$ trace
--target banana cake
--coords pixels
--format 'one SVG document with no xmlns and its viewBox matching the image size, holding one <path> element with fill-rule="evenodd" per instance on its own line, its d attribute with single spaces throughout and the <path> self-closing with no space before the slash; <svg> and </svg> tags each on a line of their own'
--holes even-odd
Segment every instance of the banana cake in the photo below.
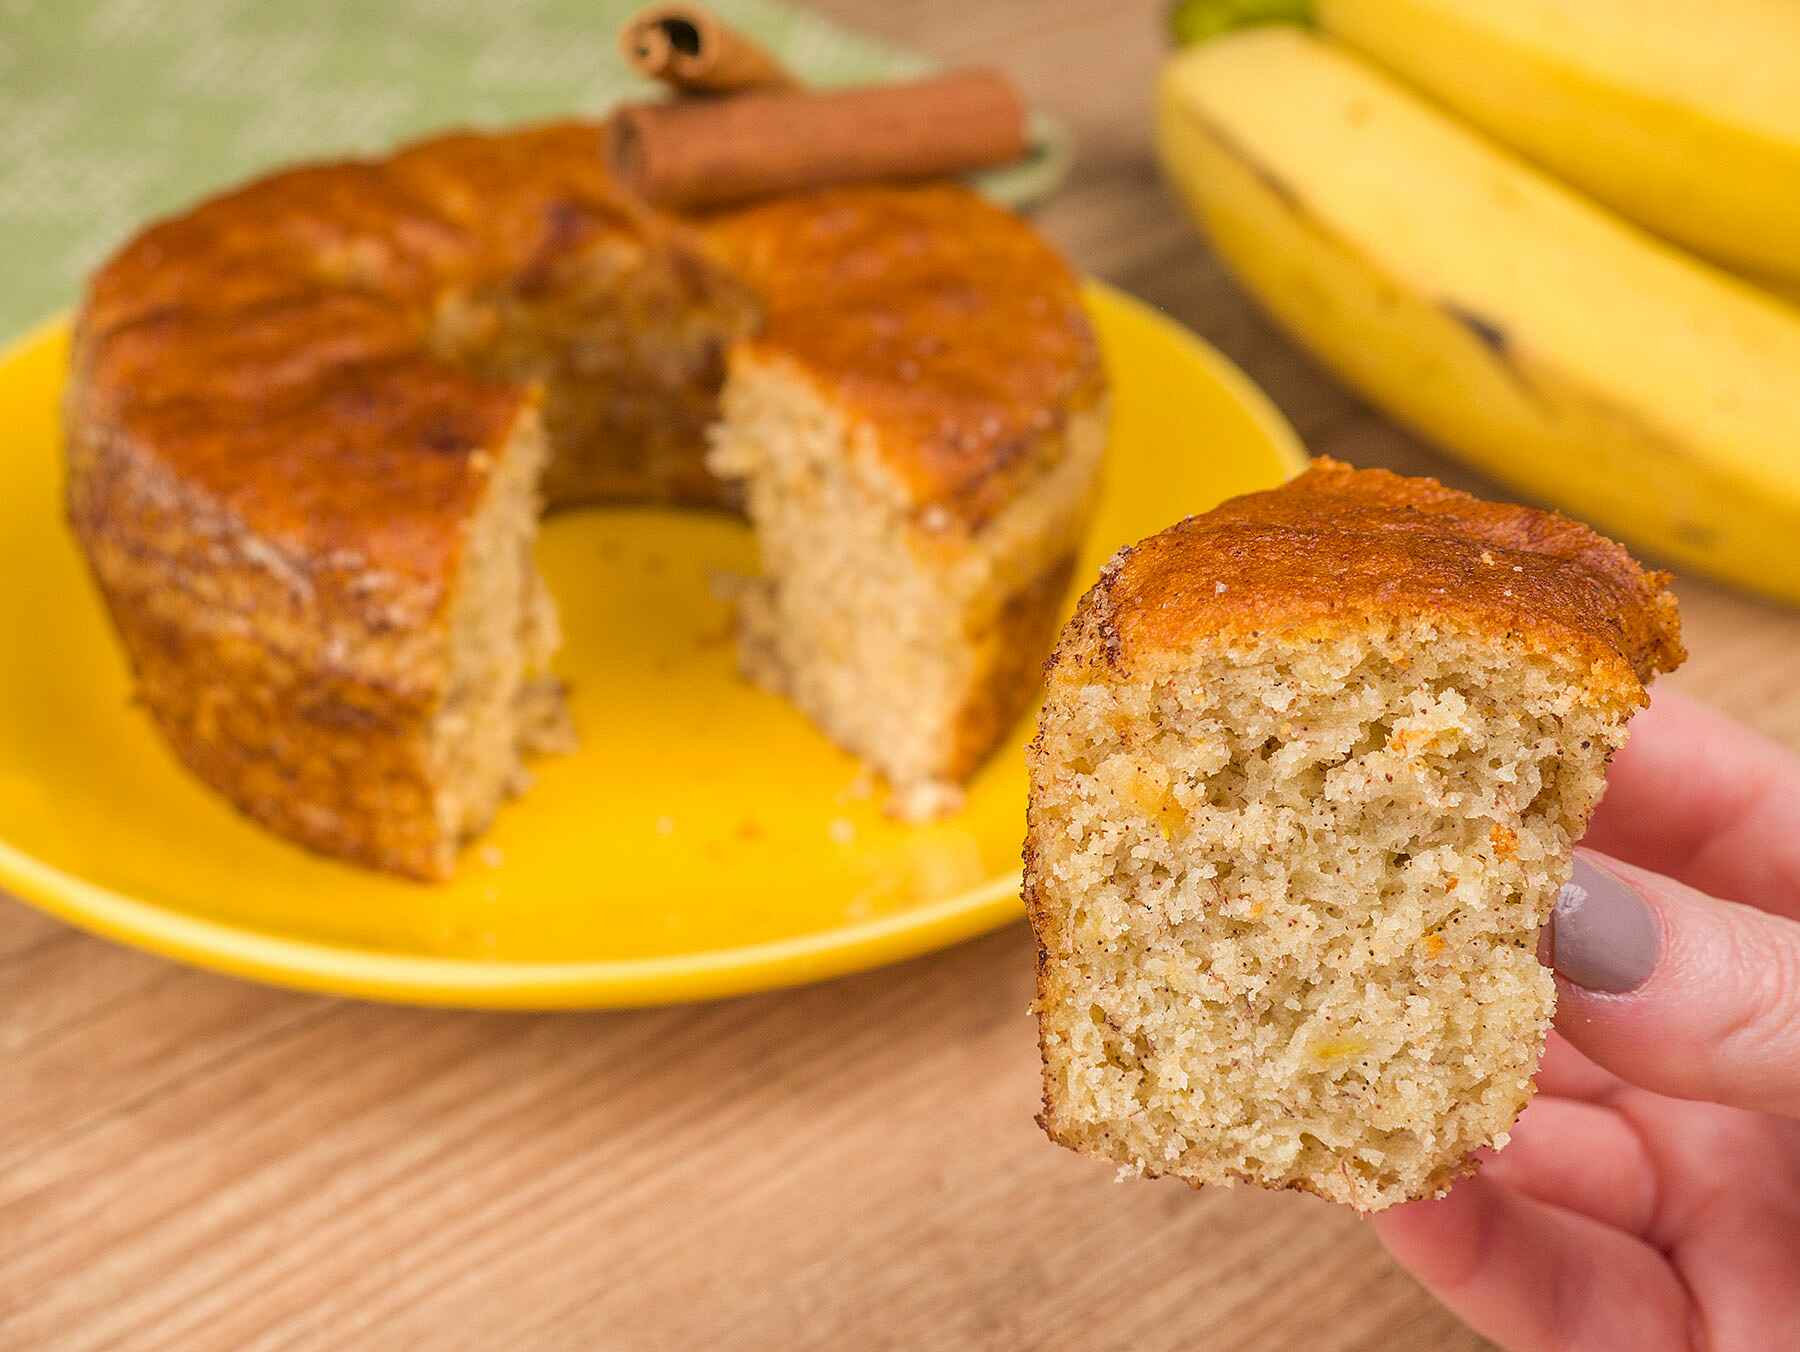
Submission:
<svg viewBox="0 0 1800 1352">
<path fill-rule="evenodd" d="M 1036 1004 L 1043 1063 L 1043 1126 L 1054 1141 L 1141 1174 L 1305 1190 L 1365 1211 L 1443 1192 L 1482 1146 L 1499 1146 L 1527 1100 L 1554 1006 L 1554 982 L 1535 945 L 1647 682 L 1684 658 L 1667 574 L 1643 571 L 1620 546 L 1555 513 L 1483 502 L 1435 483 L 1321 460 L 1286 487 L 1233 500 L 1119 553 L 1084 598 L 1059 641 L 1031 760 L 1024 896 L 1040 950 Z"/>
<path fill-rule="evenodd" d="M 451 133 L 377 159 L 299 167 L 256 182 L 151 227 L 129 242 L 93 277 L 77 321 L 66 408 L 68 513 L 132 665 L 138 697 L 185 765 L 255 819 L 310 848 L 422 879 L 446 877 L 458 850 L 523 783 L 525 756 L 572 738 L 549 663 L 558 641 L 557 614 L 531 559 L 540 507 L 609 500 L 748 508 L 764 566 L 739 595 L 743 664 L 891 782 L 899 809 L 941 809 L 1031 698 L 1091 508 L 1104 437 L 1104 375 L 1072 272 L 1026 224 L 954 184 L 827 189 L 705 219 L 679 219 L 638 202 L 607 174 L 603 124 L 566 123 L 497 134 Z"/>
</svg>

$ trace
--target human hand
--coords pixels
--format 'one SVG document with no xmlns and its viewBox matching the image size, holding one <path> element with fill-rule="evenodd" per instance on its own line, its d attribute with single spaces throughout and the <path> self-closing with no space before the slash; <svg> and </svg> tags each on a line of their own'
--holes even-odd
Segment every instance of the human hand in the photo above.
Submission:
<svg viewBox="0 0 1800 1352">
<path fill-rule="evenodd" d="M 1371 1221 L 1393 1256 L 1476 1330 L 1515 1352 L 1557 1350 L 1759 1352 L 1800 1347 L 1800 759 L 1697 704 L 1663 693 L 1635 724 L 1553 920 L 1546 951 L 1557 970 L 1558 1008 L 1535 1099 L 1519 1120 L 1510 1144 L 1442 1199 L 1393 1208 Z"/>
</svg>

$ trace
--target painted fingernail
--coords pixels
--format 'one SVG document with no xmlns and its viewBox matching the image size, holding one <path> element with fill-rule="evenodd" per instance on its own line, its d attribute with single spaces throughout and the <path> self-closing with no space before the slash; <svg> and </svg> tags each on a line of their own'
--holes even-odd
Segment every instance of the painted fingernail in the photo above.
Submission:
<svg viewBox="0 0 1800 1352">
<path fill-rule="evenodd" d="M 1656 965 L 1660 943 L 1659 926 L 1649 903 L 1624 880 L 1577 851 L 1571 879 L 1561 890 L 1553 912 L 1553 964 L 1557 973 L 1574 984 L 1601 993 L 1625 993 L 1643 985 Z"/>
</svg>

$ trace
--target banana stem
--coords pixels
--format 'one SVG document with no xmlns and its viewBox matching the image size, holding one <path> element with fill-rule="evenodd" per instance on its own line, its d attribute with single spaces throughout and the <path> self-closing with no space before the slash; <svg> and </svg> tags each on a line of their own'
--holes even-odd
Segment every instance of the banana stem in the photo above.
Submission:
<svg viewBox="0 0 1800 1352">
<path fill-rule="evenodd" d="M 1180 46 L 1201 42 L 1240 28 L 1273 23 L 1311 24 L 1313 20 L 1313 0 L 1173 0 L 1168 12 L 1169 28 L 1175 43 Z"/>
</svg>

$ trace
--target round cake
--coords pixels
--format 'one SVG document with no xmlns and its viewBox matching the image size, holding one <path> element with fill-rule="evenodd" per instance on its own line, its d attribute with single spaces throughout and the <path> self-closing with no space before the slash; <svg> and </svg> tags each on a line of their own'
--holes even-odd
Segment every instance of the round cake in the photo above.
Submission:
<svg viewBox="0 0 1800 1352">
<path fill-rule="evenodd" d="M 557 617 L 530 557 L 540 505 L 657 500 L 744 509 L 755 529 L 764 570 L 737 594 L 743 666 L 890 781 L 897 811 L 925 815 L 948 804 L 1032 695 L 1092 506 L 1104 440 L 1104 377 L 1073 273 L 1026 224 L 953 184 L 827 189 L 704 218 L 678 219 L 635 201 L 606 172 L 603 125 L 568 123 L 501 134 L 448 134 L 375 161 L 338 162 L 281 172 L 153 226 L 126 244 L 93 278 L 77 322 L 66 408 L 69 515 L 129 656 L 141 702 L 191 770 L 268 827 L 322 852 L 423 879 L 446 877 L 459 848 L 523 782 L 523 757 L 570 743 L 552 658 Z"/>
</svg>

